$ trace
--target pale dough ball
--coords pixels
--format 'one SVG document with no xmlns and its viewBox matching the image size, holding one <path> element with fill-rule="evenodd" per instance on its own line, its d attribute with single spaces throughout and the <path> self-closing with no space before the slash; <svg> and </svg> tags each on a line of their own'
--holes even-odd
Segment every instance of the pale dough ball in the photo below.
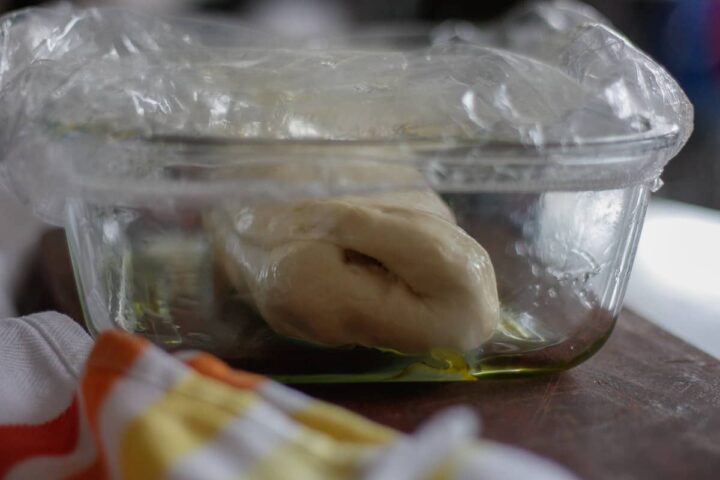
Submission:
<svg viewBox="0 0 720 480">
<path fill-rule="evenodd" d="M 433 191 L 421 190 L 311 200 L 268 203 L 250 206 L 229 206 L 212 214 L 207 221 L 215 239 L 218 259 L 231 282 L 241 296 L 256 308 L 268 324 L 280 334 L 329 345 L 351 344 L 392 349 L 409 353 L 424 353 L 435 347 L 467 350 L 479 346 L 491 336 L 497 326 L 499 306 L 494 270 L 487 251 L 456 225 L 451 211 Z"/>
</svg>

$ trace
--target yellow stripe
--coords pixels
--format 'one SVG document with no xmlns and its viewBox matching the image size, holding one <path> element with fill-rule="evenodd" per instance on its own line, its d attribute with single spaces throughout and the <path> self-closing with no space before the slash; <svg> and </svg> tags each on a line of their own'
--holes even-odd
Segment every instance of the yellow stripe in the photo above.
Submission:
<svg viewBox="0 0 720 480">
<path fill-rule="evenodd" d="M 280 445 L 267 455 L 259 460 L 251 469 L 238 477 L 244 480 L 286 480 L 290 478 L 294 480 L 313 480 L 328 479 L 339 480 L 357 478 L 361 467 L 366 464 L 369 458 L 377 449 L 378 444 L 341 443 L 314 431 L 302 429 L 296 436 Z"/>
<path fill-rule="evenodd" d="M 296 480 L 335 479 L 356 478 L 361 468 L 377 450 L 397 437 L 396 432 L 338 407 L 321 402 L 312 400 L 307 406 L 291 415 L 299 424 L 299 431 L 290 439 L 275 449 L 241 477 L 244 480 L 283 480 L 288 478 L 288 472 L 292 472 L 291 479 Z"/>
<path fill-rule="evenodd" d="M 458 478 L 462 467 L 472 455 L 473 451 L 468 446 L 464 445 L 448 453 L 446 457 L 440 461 L 440 463 L 428 473 L 426 480 L 448 480 Z"/>
<path fill-rule="evenodd" d="M 307 406 L 291 415 L 295 420 L 312 429 L 323 432 L 339 441 L 348 442 L 373 443 L 386 443 L 391 441 L 398 435 L 395 431 L 368 420 L 336 406 L 313 400 Z"/>
<path fill-rule="evenodd" d="M 179 382 L 162 397 L 130 422 L 123 436 L 120 451 L 120 465 L 122 478 L 130 480 L 156 479 L 164 476 L 176 461 L 214 437 L 230 420 L 239 415 L 259 398 L 254 392 L 235 389 L 192 373 Z"/>
<path fill-rule="evenodd" d="M 452 479 L 457 477 L 458 473 L 458 460 L 452 457 L 443 460 L 438 466 L 431 470 L 426 478 L 428 480 L 447 480 Z"/>
</svg>

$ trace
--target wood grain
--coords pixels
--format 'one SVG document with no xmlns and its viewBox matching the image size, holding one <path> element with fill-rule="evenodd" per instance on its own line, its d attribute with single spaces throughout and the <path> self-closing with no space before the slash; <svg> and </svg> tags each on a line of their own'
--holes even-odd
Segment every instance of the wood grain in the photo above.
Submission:
<svg viewBox="0 0 720 480">
<path fill-rule="evenodd" d="M 630 312 L 624 312 L 619 319 L 617 328 L 606 345 L 597 355 L 578 367 L 561 375 L 518 379 L 486 380 L 470 383 L 423 384 L 329 385 L 303 386 L 305 392 L 348 408 L 379 422 L 410 432 L 427 418 L 441 409 L 455 405 L 468 405 L 482 416 L 485 437 L 527 448 L 556 460 L 588 479 L 681 479 L 720 479 L 720 363 Z"/>
<path fill-rule="evenodd" d="M 406 431 L 411 431 L 436 412 L 453 405 L 467 405 L 482 415 L 485 437 L 527 448 L 556 460 L 586 479 L 680 479 L 720 479 L 720 362 L 630 312 L 623 312 L 615 331 L 606 345 L 597 355 L 578 367 L 561 375 L 458 383 L 426 383 L 306 385 L 300 388 L 307 393 L 348 408 L 379 422 Z M 82 317 L 64 237 L 58 230 L 45 234 L 38 248 L 38 253 L 18 298 L 24 313 L 50 308 L 62 311 L 80 321 Z"/>
</svg>

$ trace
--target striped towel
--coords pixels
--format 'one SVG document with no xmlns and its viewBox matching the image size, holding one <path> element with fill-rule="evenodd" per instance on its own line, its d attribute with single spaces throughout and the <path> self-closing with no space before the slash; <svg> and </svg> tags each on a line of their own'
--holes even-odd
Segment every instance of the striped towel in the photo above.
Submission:
<svg viewBox="0 0 720 480">
<path fill-rule="evenodd" d="M 570 473 L 548 461 L 521 450 L 476 440 L 477 420 L 470 411 L 459 407 L 440 414 L 411 435 L 399 433 L 257 375 L 232 369 L 205 352 L 169 355 L 139 337 L 115 331 L 104 332 L 95 343 L 72 320 L 53 312 L 16 319 L 0 320 L 0 477 L 15 479 L 224 479 L 448 479 L 572 479 Z"/>
</svg>

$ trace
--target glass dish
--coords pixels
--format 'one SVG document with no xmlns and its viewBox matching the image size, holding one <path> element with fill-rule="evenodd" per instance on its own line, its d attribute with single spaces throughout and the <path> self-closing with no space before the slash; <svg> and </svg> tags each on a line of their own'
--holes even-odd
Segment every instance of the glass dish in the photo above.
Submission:
<svg viewBox="0 0 720 480">
<path fill-rule="evenodd" d="M 67 4 L 5 16 L 0 51 L 0 174 L 7 185 L 40 216 L 66 229 L 87 324 L 92 333 L 115 327 L 144 336 L 167 350 L 202 349 L 218 355 L 236 366 L 292 382 L 460 380 L 562 371 L 590 357 L 610 335 L 621 305 L 647 203 L 665 164 L 682 148 L 692 129 L 692 106 L 671 76 L 617 32 L 596 11 L 575 2 L 534 2 L 512 11 L 502 20 L 482 27 L 453 21 L 411 34 L 291 40 L 220 22 L 160 18 L 119 9 L 80 9 Z"/>
<path fill-rule="evenodd" d="M 549 146 L 543 153 L 554 161 L 538 163 L 537 150 L 505 144 L 475 146 L 357 142 L 238 142 L 215 139 L 168 138 L 115 140 L 75 133 L 57 147 L 58 155 L 77 159 L 74 180 L 81 195 L 69 201 L 65 224 L 88 327 L 94 332 L 116 327 L 145 336 L 168 350 L 197 349 L 213 352 L 237 366 L 292 382 L 450 380 L 562 371 L 581 362 L 598 350 L 610 335 L 620 309 L 650 191 L 656 181 L 651 168 L 674 142 L 673 134 L 573 148 Z M 403 192 L 426 194 L 430 188 L 452 212 L 457 224 L 486 250 L 494 268 L 500 311 L 492 331 L 471 348 L 459 349 L 456 341 L 395 349 L 404 342 L 385 338 L 381 325 L 353 325 L 362 341 L 375 337 L 377 344 L 326 344 L 279 333 L 264 319 L 251 295 L 239 291 L 232 277 L 233 261 L 223 244 L 235 238 L 234 231 L 219 227 L 214 214 L 233 225 L 247 221 L 247 211 L 262 218 L 262 205 L 330 204 L 349 197 L 365 204 Z M 326 275 L 338 275 L 319 262 L 289 276 L 290 290 L 315 282 L 303 299 L 309 312 L 318 312 L 311 302 L 332 301 L 354 295 L 364 284 L 335 285 Z M 383 281 L 405 285 L 406 265 L 392 266 L 359 243 L 345 239 L 332 253 L 342 257 L 342 268 L 359 270 L 363 276 L 388 276 Z M 97 151 L 127 159 L 154 157 L 153 169 L 134 179 L 125 172 L 95 174 L 89 160 Z M 344 216 L 330 213 L 314 220 L 325 233 L 337 228 L 351 228 L 350 236 L 362 236 L 372 225 L 343 226 Z M 313 173 L 312 179 L 280 178 L 265 167 L 270 163 L 280 168 L 299 165 Z M 391 323 L 382 309 L 403 312 L 385 292 L 371 298 L 378 305 L 357 304 L 355 308 L 380 309 L 376 315 Z M 435 260 L 403 243 L 386 246 L 391 253 L 418 263 Z M 402 182 L 386 173 L 406 169 L 424 174 Z M 272 295 L 292 295 L 288 290 L 273 290 Z M 447 328 L 465 328 L 464 320 Z M 442 281 L 430 286 L 442 290 Z M 468 164 L 469 151 L 476 160 Z"/>
</svg>

